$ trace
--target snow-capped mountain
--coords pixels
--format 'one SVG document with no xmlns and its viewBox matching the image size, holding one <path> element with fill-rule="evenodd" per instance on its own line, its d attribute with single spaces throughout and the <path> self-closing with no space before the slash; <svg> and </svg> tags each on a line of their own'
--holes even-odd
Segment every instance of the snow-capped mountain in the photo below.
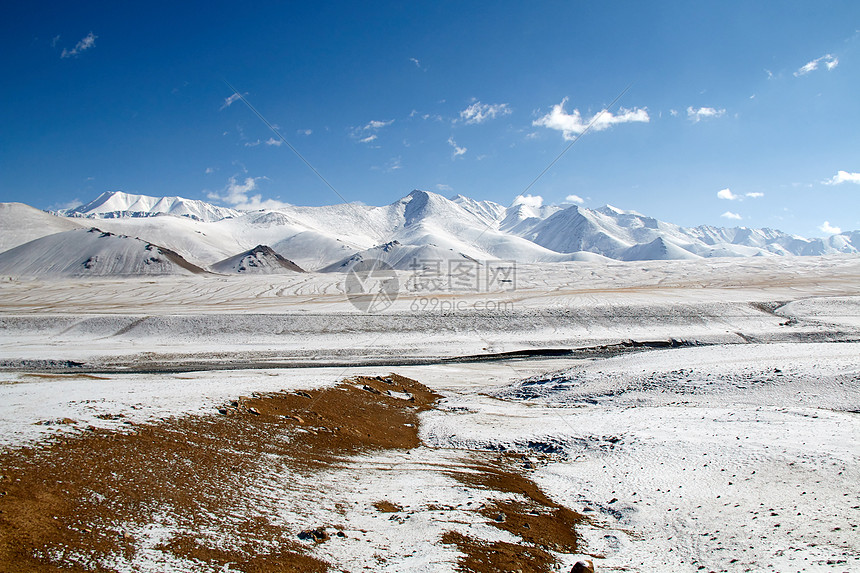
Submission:
<svg viewBox="0 0 860 573">
<path fill-rule="evenodd" d="M 135 217 L 147 217 L 166 214 L 187 217 L 202 221 L 214 221 L 237 216 L 242 212 L 233 209 L 217 206 L 198 200 L 191 200 L 178 197 L 164 197 L 158 198 L 141 195 L 130 194 L 118 191 L 108 191 L 89 203 L 75 208 L 59 211 L 62 215 L 71 217 L 108 218 Z"/>
<path fill-rule="evenodd" d="M 400 269 L 412 269 L 427 261 L 463 261 L 514 260 L 524 262 L 693 259 L 703 257 L 728 257 L 857 253 L 860 248 L 860 231 L 809 239 L 770 229 L 703 227 L 687 228 L 607 205 L 598 209 L 517 204 L 509 207 L 490 201 L 477 201 L 461 195 L 449 199 L 435 193 L 417 190 L 384 207 L 344 204 L 316 207 L 286 205 L 274 210 L 240 211 L 180 197 L 159 198 L 115 192 L 106 193 L 88 204 L 55 216 L 21 205 L 5 204 L 0 209 L 0 248 L 67 230 L 85 222 L 82 218 L 95 219 L 100 230 L 141 239 L 144 243 L 163 246 L 191 265 L 217 273 L 294 272 L 278 256 L 302 269 L 313 271 L 343 271 L 360 259 L 379 258 Z M 63 233 L 67 241 L 77 242 L 82 235 Z M 3 274 L 14 268 L 5 264 Z"/>
</svg>

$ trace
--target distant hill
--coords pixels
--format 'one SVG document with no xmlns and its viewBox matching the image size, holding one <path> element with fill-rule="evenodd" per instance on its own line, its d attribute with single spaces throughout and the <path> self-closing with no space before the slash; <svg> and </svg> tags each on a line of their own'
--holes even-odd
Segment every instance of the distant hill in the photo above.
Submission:
<svg viewBox="0 0 860 573">
<path fill-rule="evenodd" d="M 227 274 L 237 273 L 242 274 L 278 274 L 304 272 L 298 265 L 283 257 L 267 246 L 259 245 L 254 248 L 214 264 L 210 267 L 212 271 Z"/>
<path fill-rule="evenodd" d="M 0 252 L 7 250 L 36 239 L 55 233 L 81 228 L 83 223 L 48 213 L 21 203 L 0 203 Z"/>
<path fill-rule="evenodd" d="M 66 231 L 46 236 L 21 245 L 0 254 L 0 276 L 51 277 L 108 277 L 178 275 L 204 273 L 204 270 L 189 263 L 176 253 L 168 249 L 134 238 L 107 233 L 95 228 Z"/>
</svg>

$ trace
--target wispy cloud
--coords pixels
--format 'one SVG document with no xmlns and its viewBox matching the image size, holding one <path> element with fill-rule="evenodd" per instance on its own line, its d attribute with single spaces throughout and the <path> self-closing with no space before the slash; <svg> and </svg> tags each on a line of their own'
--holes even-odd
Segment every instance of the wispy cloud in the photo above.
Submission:
<svg viewBox="0 0 860 573">
<path fill-rule="evenodd" d="M 300 135 L 310 136 L 313 132 L 311 129 L 299 129 L 301 130 L 297 130 L 297 134 Z"/>
<path fill-rule="evenodd" d="M 827 185 L 836 185 L 848 182 L 851 183 L 860 184 L 860 173 L 854 172 L 850 172 L 839 170 L 836 175 L 829 179 L 822 182 Z"/>
<path fill-rule="evenodd" d="M 476 101 L 460 112 L 459 119 L 467 124 L 479 124 L 491 119 L 501 116 L 510 115 L 512 111 L 507 103 L 498 104 L 485 104 L 479 101 Z"/>
<path fill-rule="evenodd" d="M 211 174 L 215 172 L 215 169 L 212 167 L 206 167 L 204 171 L 205 174 Z"/>
<path fill-rule="evenodd" d="M 392 172 L 398 170 L 402 168 L 402 161 L 400 156 L 391 158 L 386 164 L 385 172 Z"/>
<path fill-rule="evenodd" d="M 834 226 L 829 223 L 829 221 L 824 221 L 823 224 L 818 227 L 823 233 L 832 235 L 835 234 L 839 234 L 842 232 L 840 227 Z"/>
<path fill-rule="evenodd" d="M 245 142 L 244 145 L 246 147 L 254 147 L 258 146 L 262 143 L 260 139 L 258 139 L 252 142 Z"/>
<path fill-rule="evenodd" d="M 91 48 L 94 47 L 97 37 L 91 32 L 82 39 L 71 50 L 63 48 L 60 58 L 67 58 L 74 57 Z M 54 43 L 60 39 L 58 35 L 54 40 Z"/>
<path fill-rule="evenodd" d="M 569 114 L 563 109 L 569 98 L 564 98 L 560 104 L 554 105 L 550 112 L 532 123 L 535 126 L 541 126 L 555 130 L 562 131 L 564 138 L 570 140 L 584 132 L 590 123 L 594 122 L 592 129 L 599 132 L 616 124 L 636 122 L 647 123 L 650 119 L 646 109 L 642 108 L 626 109 L 620 108 L 617 114 L 604 110 L 586 119 L 582 117 L 578 108 Z"/>
<path fill-rule="evenodd" d="M 453 157 L 455 158 L 458 156 L 464 155 L 467 151 L 467 147 L 459 147 L 453 137 L 448 137 L 448 144 L 454 148 Z"/>
<path fill-rule="evenodd" d="M 585 200 L 579 196 L 574 194 L 570 194 L 572 195 L 568 195 L 565 199 L 565 202 L 570 203 L 583 204 Z"/>
<path fill-rule="evenodd" d="M 741 220 L 742 216 L 739 214 L 729 211 L 727 211 L 720 215 L 723 218 L 734 220 Z"/>
<path fill-rule="evenodd" d="M 543 196 L 526 194 L 524 195 L 518 195 L 512 203 L 512 206 L 523 205 L 535 208 L 540 208 L 543 204 Z"/>
<path fill-rule="evenodd" d="M 722 116 L 726 113 L 726 109 L 718 109 L 711 107 L 706 107 L 694 108 L 690 105 L 687 109 L 687 118 L 696 123 L 704 119 L 718 118 Z"/>
<path fill-rule="evenodd" d="M 52 204 L 48 209 L 52 211 L 67 210 L 73 209 L 84 204 L 77 198 L 70 201 Z"/>
<path fill-rule="evenodd" d="M 283 144 L 283 140 L 270 137 L 269 139 L 264 142 L 268 146 L 280 146 Z"/>
<path fill-rule="evenodd" d="M 449 192 L 453 191 L 453 187 L 447 184 L 442 184 L 440 183 L 435 186 L 438 191 L 445 192 Z"/>
<path fill-rule="evenodd" d="M 764 193 L 760 192 L 749 192 L 745 194 L 746 197 L 753 198 L 760 198 L 764 196 Z"/>
<path fill-rule="evenodd" d="M 233 94 L 226 98 L 225 99 L 223 105 L 219 109 L 222 110 L 230 106 L 237 101 L 241 100 L 241 96 L 237 93 L 233 93 Z"/>
<path fill-rule="evenodd" d="M 378 131 L 393 124 L 395 120 L 372 120 L 363 126 L 354 128 L 352 130 L 351 137 L 360 143 L 370 143 L 378 139 Z"/>
<path fill-rule="evenodd" d="M 793 75 L 796 77 L 806 75 L 818 69 L 823 64 L 828 71 L 832 70 L 837 67 L 839 62 L 838 58 L 830 54 L 826 54 L 807 63 L 799 68 Z"/>
<path fill-rule="evenodd" d="M 394 123 L 394 119 L 385 121 L 375 120 L 371 120 L 368 124 L 364 126 L 363 130 L 377 130 L 389 126 Z"/>
</svg>

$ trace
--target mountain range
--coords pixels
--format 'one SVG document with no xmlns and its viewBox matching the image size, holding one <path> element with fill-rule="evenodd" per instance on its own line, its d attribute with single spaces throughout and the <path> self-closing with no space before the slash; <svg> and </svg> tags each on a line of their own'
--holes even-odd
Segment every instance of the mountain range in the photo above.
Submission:
<svg viewBox="0 0 860 573">
<path fill-rule="evenodd" d="M 578 261 L 698 259 L 702 258 L 857 253 L 860 249 L 860 231 L 810 239 L 770 229 L 730 228 L 703 226 L 687 228 L 607 205 L 597 209 L 519 204 L 507 207 L 491 201 L 477 201 L 461 195 L 450 198 L 417 189 L 396 202 L 379 207 L 350 203 L 317 207 L 284 205 L 276 209 L 242 211 L 179 197 L 155 197 L 108 191 L 89 203 L 67 210 L 49 213 L 22 204 L 0 203 L 0 276 L 173 274 L 194 272 L 233 273 L 286 273 L 306 271 L 340 272 L 359 260 L 376 258 L 404 270 L 439 261 L 473 260 L 477 261 L 512 260 L 524 263 Z"/>
</svg>

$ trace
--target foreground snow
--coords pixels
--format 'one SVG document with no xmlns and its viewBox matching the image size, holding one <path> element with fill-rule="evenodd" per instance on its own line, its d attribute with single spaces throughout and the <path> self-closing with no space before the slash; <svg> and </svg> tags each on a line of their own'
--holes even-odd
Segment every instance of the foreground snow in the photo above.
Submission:
<svg viewBox="0 0 860 573">
<path fill-rule="evenodd" d="M 347 541 L 320 545 L 312 554 L 355 571 L 369 565 L 387 570 L 441 571 L 450 568 L 456 556 L 451 548 L 434 543 L 441 533 L 457 524 L 471 523 L 469 531 L 491 539 L 507 539 L 465 511 L 427 512 L 430 506 L 454 508 L 481 503 L 485 494 L 452 481 L 447 472 L 477 451 L 519 451 L 533 460 L 534 469 L 524 469 L 553 499 L 593 518 L 593 525 L 581 527 L 583 553 L 598 557 L 599 570 L 729 570 L 850 570 L 857 567 L 860 463 L 860 343 L 792 343 L 669 349 L 596 360 L 410 367 L 397 370 L 425 382 L 445 396 L 441 409 L 423 414 L 422 438 L 428 447 L 408 452 L 359 456 L 319 477 L 319 484 L 304 493 L 293 491 L 275 465 L 259 479 L 259 489 L 284 523 L 335 523 L 348 533 Z M 330 385 L 347 374 L 383 373 L 372 369 L 318 369 L 306 370 L 192 373 L 180 375 L 120 375 L 107 378 L 49 377 L 7 373 L 3 376 L 0 424 L 5 445 L 22 444 L 89 425 L 121 429 L 124 422 L 145 422 L 165 417 L 207 412 L 239 394 Z M 395 521 L 368 508 L 383 499 L 403 508 Z M 162 557 L 155 551 L 149 564 L 143 553 L 130 570 L 151 570 Z M 70 418 L 77 424 L 43 424 Z M 345 516 L 332 508 L 353 507 Z M 384 567 L 375 559 L 379 554 L 387 559 Z"/>
<path fill-rule="evenodd" d="M 445 396 L 438 408 L 420 415 L 423 446 L 412 450 L 350 456 L 298 491 L 276 461 L 255 477 L 254 510 L 286 524 L 340 526 L 348 537 L 306 548 L 313 555 L 348 569 L 450 571 L 458 559 L 455 547 L 436 543 L 443 531 L 459 529 L 492 541 L 509 538 L 466 507 L 488 501 L 488 492 L 451 480 L 450 471 L 503 450 L 524 454 L 522 471 L 555 501 L 592 518 L 578 532 L 600 571 L 699 570 L 851 571 L 860 567 L 860 496 L 860 299 L 857 258 L 827 259 L 595 264 L 539 267 L 520 273 L 516 290 L 445 296 L 471 304 L 483 298 L 516 302 L 510 312 L 408 312 L 419 295 L 407 294 L 386 314 L 367 316 L 349 307 L 340 283 L 325 275 L 210 282 L 194 277 L 161 281 L 16 281 L 3 283 L 1 360 L 77 360 L 97 365 L 132 366 L 136 361 L 175 366 L 200 358 L 213 370 L 156 374 L 73 374 L 20 368 L 0 370 L 0 448 L 14 448 L 93 426 L 122 431 L 131 424 L 209 413 L 240 394 L 328 387 L 349 376 L 395 372 L 418 380 Z M 553 348 L 672 337 L 697 339 L 702 345 L 580 358 L 500 360 L 483 363 L 401 364 L 411 357 L 438 357 L 529 348 Z M 167 520 L 152 524 L 149 548 L 115 566 L 124 571 L 183 570 L 194 564 L 168 562 L 159 545 L 176 527 Z M 337 359 L 340 367 L 267 369 L 266 361 L 321 357 Z M 219 355 L 250 361 L 246 370 L 219 370 Z M 371 508 L 382 499 L 402 508 L 389 516 Z M 391 366 L 357 367 L 365 359 L 385 355 Z M 561 560 L 568 571 L 576 555 Z"/>
</svg>

